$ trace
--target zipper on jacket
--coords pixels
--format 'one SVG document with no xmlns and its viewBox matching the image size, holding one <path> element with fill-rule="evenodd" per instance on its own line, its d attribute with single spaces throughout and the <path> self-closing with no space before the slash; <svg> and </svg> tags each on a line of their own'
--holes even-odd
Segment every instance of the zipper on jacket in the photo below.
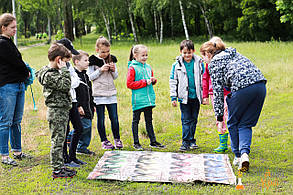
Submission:
<svg viewBox="0 0 293 195">
<path fill-rule="evenodd" d="M 88 101 L 88 106 L 90 114 L 91 119 L 93 116 L 93 114 L 91 110 L 90 101 L 91 100 L 89 90 L 89 88 L 91 87 L 87 86 Z M 84 79 L 87 85 L 87 81 L 85 75 L 83 74 Z"/>
</svg>

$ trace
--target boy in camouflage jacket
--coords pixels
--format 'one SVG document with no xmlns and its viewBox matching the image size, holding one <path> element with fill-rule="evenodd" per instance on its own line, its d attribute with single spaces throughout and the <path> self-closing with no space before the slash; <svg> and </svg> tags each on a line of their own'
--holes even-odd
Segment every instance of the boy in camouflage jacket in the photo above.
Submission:
<svg viewBox="0 0 293 195">
<path fill-rule="evenodd" d="M 51 163 L 53 170 L 52 177 L 55 178 L 73 177 L 76 173 L 76 171 L 64 167 L 64 163 L 62 155 L 65 136 L 66 131 L 68 123 L 69 115 L 69 111 L 71 108 L 71 98 L 70 91 L 71 83 L 70 74 L 66 66 L 66 62 L 72 58 L 70 51 L 60 44 L 55 43 L 49 48 L 48 53 L 49 65 L 45 66 L 40 70 L 36 74 L 41 85 L 43 85 L 43 94 L 45 98 L 45 103 L 48 108 L 47 113 L 47 119 L 49 123 L 49 127 L 51 132 L 51 150 L 50 155 L 51 159 Z"/>
</svg>

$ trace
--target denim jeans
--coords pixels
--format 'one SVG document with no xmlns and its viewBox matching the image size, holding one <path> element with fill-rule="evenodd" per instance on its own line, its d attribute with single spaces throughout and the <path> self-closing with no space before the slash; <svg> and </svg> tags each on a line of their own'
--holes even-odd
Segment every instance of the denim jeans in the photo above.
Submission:
<svg viewBox="0 0 293 195">
<path fill-rule="evenodd" d="M 105 107 L 107 107 L 108 112 L 111 123 L 111 127 L 114 138 L 115 139 L 120 139 L 119 129 L 119 125 L 117 109 L 117 103 L 113 103 L 115 104 L 106 104 L 94 105 L 96 106 L 97 118 L 97 126 L 101 141 L 102 142 L 107 140 L 105 126 Z"/>
<path fill-rule="evenodd" d="M 83 126 L 83 131 L 79 140 L 77 148 L 77 151 L 86 150 L 90 144 L 91 139 L 92 127 L 92 120 L 90 119 L 85 118 L 81 118 L 81 122 Z M 71 138 L 74 133 L 74 128 L 71 132 L 70 130 L 69 136 Z"/>
<path fill-rule="evenodd" d="M 154 107 L 148 107 L 133 111 L 132 131 L 133 132 L 134 144 L 138 144 L 139 142 L 138 131 L 138 127 L 140 119 L 140 116 L 143 111 L 144 113 L 145 123 L 147 132 L 151 143 L 156 142 L 156 138 L 154 133 L 152 121 L 152 108 Z"/>
<path fill-rule="evenodd" d="M 180 103 L 181 116 L 182 126 L 182 144 L 185 146 L 190 146 L 191 143 L 195 143 L 196 141 L 194 137 L 196 129 L 197 121 L 200 108 L 200 104 L 198 99 L 190 99 L 189 97 L 187 104 Z"/>
<path fill-rule="evenodd" d="M 260 82 L 255 84 L 254 84 L 247 87 L 239 90 L 228 95 L 226 99 L 228 107 L 228 119 L 227 124 L 231 140 L 231 145 L 232 151 L 236 157 L 240 157 L 244 153 L 250 154 L 250 148 L 252 137 L 252 128 L 256 125 L 260 115 L 264 102 L 266 94 L 266 87 L 264 82 Z"/>
<path fill-rule="evenodd" d="M 12 151 L 21 152 L 21 122 L 23 114 L 24 109 L 25 93 L 25 88 L 24 83 L 10 83 L 12 84 L 7 84 L 1 87 L 0 88 L 0 155 L 9 155 L 8 141 L 10 138 L 10 143 Z"/>
</svg>

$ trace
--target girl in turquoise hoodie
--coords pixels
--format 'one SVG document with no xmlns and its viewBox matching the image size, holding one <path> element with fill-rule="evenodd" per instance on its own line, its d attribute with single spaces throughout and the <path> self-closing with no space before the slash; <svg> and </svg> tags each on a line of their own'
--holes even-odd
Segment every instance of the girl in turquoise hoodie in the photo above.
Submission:
<svg viewBox="0 0 293 195">
<path fill-rule="evenodd" d="M 135 45 L 131 50 L 128 66 L 127 83 L 127 87 L 132 90 L 132 104 L 133 114 L 132 129 L 134 141 L 134 145 L 133 145 L 136 150 L 143 150 L 143 149 L 139 142 L 138 133 L 138 126 L 140 118 L 141 113 L 143 112 L 145 117 L 146 128 L 148 135 L 150 139 L 150 146 L 157 148 L 164 148 L 165 146 L 156 141 L 156 139 L 153 128 L 152 119 L 152 110 L 155 106 L 155 93 L 153 87 L 157 81 L 153 76 L 153 72 L 150 66 L 145 62 L 148 58 L 147 47 L 143 45 Z"/>
</svg>

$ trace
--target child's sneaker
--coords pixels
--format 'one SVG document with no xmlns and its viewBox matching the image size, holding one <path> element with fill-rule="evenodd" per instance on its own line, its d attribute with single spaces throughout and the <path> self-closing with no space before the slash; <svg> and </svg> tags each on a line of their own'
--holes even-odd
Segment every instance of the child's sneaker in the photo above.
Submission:
<svg viewBox="0 0 293 195">
<path fill-rule="evenodd" d="M 95 154 L 95 152 L 91 151 L 88 149 L 84 149 L 82 150 L 78 150 L 76 151 L 78 155 L 79 154 L 84 154 L 94 156 Z"/>
<path fill-rule="evenodd" d="M 115 147 L 111 144 L 111 142 L 107 140 L 105 141 L 103 141 L 102 144 L 102 148 L 105 149 L 112 149 L 112 151 Z"/>
<path fill-rule="evenodd" d="M 17 155 L 15 154 L 13 154 L 13 158 L 19 160 L 26 159 L 30 159 L 34 158 L 30 155 L 23 153 L 21 153 Z"/>
<path fill-rule="evenodd" d="M 190 149 L 198 149 L 199 148 L 197 144 L 195 143 L 191 143 L 190 145 Z"/>
<path fill-rule="evenodd" d="M 8 158 L 2 159 L 1 163 L 2 161 L 2 165 L 3 164 L 7 165 L 18 166 L 17 162 L 12 159 L 9 157 Z"/>
<path fill-rule="evenodd" d="M 54 171 L 53 171 L 52 175 L 53 179 L 58 178 L 66 178 L 70 177 L 71 178 L 76 175 L 76 171 L 74 170 L 69 169 L 65 168 L 61 168 L 60 170 Z"/>
<path fill-rule="evenodd" d="M 86 165 L 87 163 L 81 160 L 76 158 L 77 159 L 73 160 L 73 162 L 79 165 Z"/>
<path fill-rule="evenodd" d="M 142 146 L 138 143 L 134 144 L 133 143 L 133 147 L 137 150 L 142 151 L 143 150 Z"/>
<path fill-rule="evenodd" d="M 239 166 L 240 162 L 240 158 L 235 156 L 233 162 L 234 167 L 235 166 Z"/>
<path fill-rule="evenodd" d="M 114 142 L 116 149 L 122 149 L 123 147 L 122 141 L 119 139 L 114 139 Z"/>
<path fill-rule="evenodd" d="M 182 146 L 178 149 L 181 151 L 186 152 L 184 151 L 189 151 L 190 149 L 190 147 L 185 145 L 180 145 Z"/>
<path fill-rule="evenodd" d="M 68 162 L 64 164 L 64 165 L 68 167 L 72 167 L 79 168 L 80 166 L 80 165 L 73 161 L 69 162 Z"/>
<path fill-rule="evenodd" d="M 241 156 L 240 160 L 240 164 L 238 169 L 242 172 L 246 172 L 249 171 L 249 157 L 247 153 L 243 153 Z"/>
<path fill-rule="evenodd" d="M 155 142 L 151 142 L 150 145 L 151 147 L 156 148 L 165 148 L 165 146 L 160 143 L 156 141 Z"/>
</svg>

